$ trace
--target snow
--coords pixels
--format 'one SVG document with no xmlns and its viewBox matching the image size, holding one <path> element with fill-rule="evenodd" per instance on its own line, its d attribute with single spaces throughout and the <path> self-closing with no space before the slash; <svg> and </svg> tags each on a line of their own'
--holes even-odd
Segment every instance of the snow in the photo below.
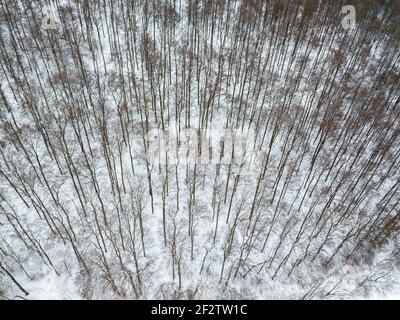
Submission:
<svg viewBox="0 0 400 320">
<path fill-rule="evenodd" d="M 220 93 L 213 103 L 213 121 L 204 128 L 205 136 L 212 138 L 222 136 L 230 115 L 232 129 L 249 138 L 245 147 L 255 148 L 250 164 L 243 167 L 222 163 L 187 165 L 183 156 L 177 158 L 170 152 L 168 166 L 159 165 L 157 150 L 150 159 L 145 159 L 139 108 L 147 111 L 149 129 L 160 129 L 160 103 L 164 98 L 164 128 L 181 135 L 189 111 L 191 126 L 197 129 L 201 119 L 201 109 L 211 97 L 211 89 L 216 82 L 217 54 L 241 49 L 234 40 L 237 24 L 219 25 L 213 38 L 214 58 L 209 60 L 210 30 L 197 30 L 189 25 L 184 5 L 180 10 L 181 18 L 174 31 L 170 81 L 163 87 L 157 87 L 168 67 L 156 62 L 157 53 L 161 52 L 166 28 L 150 19 L 147 32 L 156 49 L 153 77 L 140 59 L 144 34 L 143 8 L 137 8 L 136 45 L 123 28 L 123 17 L 118 19 L 119 30 L 112 30 L 111 8 L 99 6 L 94 18 L 99 24 L 92 28 L 93 54 L 78 23 L 64 26 L 58 32 L 70 28 L 77 36 L 89 85 L 80 80 L 80 66 L 65 40 L 57 38 L 65 68 L 73 79 L 69 83 L 71 93 L 55 81 L 43 88 L 48 105 L 37 83 L 58 76 L 58 66 L 48 44 L 45 51 L 49 58 L 44 60 L 35 46 L 30 52 L 20 52 L 24 66 L 37 65 L 38 74 L 26 67 L 27 86 L 32 89 L 41 124 L 48 130 L 57 158 L 52 156 L 46 141 L 36 128 L 35 119 L 22 102 L 24 94 L 8 71 L 0 75 L 0 85 L 13 111 L 4 114 L 6 121 L 12 123 L 16 118 L 27 154 L 13 145 L 4 129 L 0 130 L 0 139 L 7 141 L 0 167 L 17 187 L 28 207 L 5 177 L 0 176 L 1 203 L 4 207 L 0 213 L 0 245 L 9 255 L 0 256 L 29 295 L 25 297 L 12 282 L 1 274 L 0 287 L 10 298 L 39 299 L 185 299 L 193 297 L 201 299 L 400 299 L 399 236 L 382 244 L 373 255 L 360 249 L 351 264 L 345 258 L 357 245 L 355 236 L 343 241 L 357 227 L 368 225 L 375 209 L 379 207 L 385 194 L 398 184 L 400 171 L 394 166 L 377 190 L 372 188 L 389 167 L 399 145 L 398 137 L 390 138 L 398 123 L 379 141 L 372 121 L 349 136 L 343 133 L 350 123 L 358 123 L 357 108 L 352 102 L 352 90 L 343 93 L 335 87 L 332 96 L 340 99 L 336 137 L 328 137 L 317 153 L 324 134 L 322 118 L 336 112 L 330 100 L 325 102 L 326 86 L 314 85 L 313 81 L 343 81 L 347 68 L 354 62 L 346 56 L 336 73 L 330 62 L 340 48 L 341 35 L 329 26 L 323 26 L 328 40 L 313 45 L 279 37 L 283 42 L 276 47 L 271 29 L 262 36 L 259 60 L 250 61 L 249 56 L 236 57 L 230 75 L 224 70 Z M 378 65 L 385 55 L 384 46 L 373 43 L 366 68 L 349 80 L 350 89 L 363 82 L 366 91 L 374 89 L 375 75 L 368 71 Z M 382 144 L 393 142 L 388 153 L 382 159 L 381 172 L 367 172 L 362 179 L 357 177 L 369 162 L 374 162 Z M 173 62 L 184 49 L 193 53 L 192 93 L 186 86 L 189 78 L 188 71 L 182 71 L 183 61 Z M 346 154 L 329 170 L 331 163 L 324 160 L 343 151 L 337 141 L 338 134 L 348 142 Z M 164 243 L 163 185 L 167 170 L 169 174 L 165 208 L 167 243 Z M 0 29 L 8 45 L 5 51 L 13 57 L 8 26 L 0 21 Z M 193 32 L 197 32 L 202 47 L 184 47 Z M 259 175 L 268 153 L 270 161 L 255 197 Z M 241 84 L 243 67 L 254 72 L 245 85 Z M 299 82 L 294 82 L 300 72 L 301 58 L 310 53 Z M 260 34 L 249 30 L 252 51 Z M 64 19 L 53 4 L 51 9 L 59 25 Z M 348 216 L 342 215 L 342 205 L 356 212 Z M 151 174 L 153 200 L 149 194 L 148 169 Z M 150 93 L 153 85 L 160 89 L 155 100 Z M 310 126 L 309 115 L 316 115 L 315 128 Z M 368 188 L 365 198 L 357 199 L 357 193 Z M 249 119 L 259 117 L 260 131 Z M 353 167 L 358 151 L 362 152 L 362 160 Z M 221 28 L 229 27 L 228 38 L 223 38 Z M 231 11 L 237 13 L 239 2 L 231 4 Z M 183 97 L 190 100 L 189 110 L 185 110 Z M 307 124 L 304 130 L 295 131 L 305 119 Z M 66 106 L 81 108 L 71 113 L 66 111 Z M 295 142 L 295 137 L 307 136 L 307 141 Z M 46 217 L 53 214 L 56 223 L 48 223 Z M 254 70 L 263 70 L 260 79 L 256 79 Z M 197 57 L 197 50 L 207 52 L 205 57 Z M 134 58 L 127 54 L 128 48 L 134 48 Z M 74 4 L 73 10 L 82 12 L 82 6 Z M 388 202 L 396 208 L 396 195 Z M 117 33 L 120 43 L 116 46 L 113 32 Z M 293 79 L 285 76 L 288 70 L 293 70 Z M 349 198 L 345 193 L 353 186 L 354 191 Z M 339 38 L 330 47 L 330 36 Z M 273 50 L 284 50 L 286 59 Z M 385 97 L 389 94 L 382 88 L 378 93 Z M 78 258 L 76 252 L 84 257 L 86 266 Z M 262 88 L 256 98 L 257 81 Z M 22 72 L 13 60 L 16 74 Z M 348 44 L 344 47 L 354 54 L 354 49 Z M 30 248 L 16 234 L 17 229 Z M 101 90 L 96 89 L 97 73 Z M 20 183 L 21 178 L 25 180 L 26 191 Z M 296 60 L 290 56 L 296 47 Z M 294 91 L 289 101 L 285 94 Z M 109 143 L 105 148 L 104 131 Z M 349 40 L 358 34 L 349 32 Z M 5 159 L 16 167 L 7 167 Z M 120 112 L 126 127 L 121 126 Z M 132 95 L 127 84 L 135 88 Z M 67 6 L 71 1 L 58 1 Z M 279 130 L 274 137 L 274 124 Z M 14 225 L 6 219 L 6 211 Z M 182 108 L 175 115 L 175 106 Z M 196 79 L 197 63 L 200 76 Z M 182 275 L 179 280 L 178 264 Z"/>
</svg>

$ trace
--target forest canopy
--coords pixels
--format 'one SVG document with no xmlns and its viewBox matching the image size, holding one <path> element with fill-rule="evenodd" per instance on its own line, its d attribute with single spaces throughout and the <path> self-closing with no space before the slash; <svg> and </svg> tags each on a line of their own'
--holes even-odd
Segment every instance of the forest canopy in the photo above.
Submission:
<svg viewBox="0 0 400 320">
<path fill-rule="evenodd" d="M 188 0 L 50 0 L 46 1 L 0 0 L 0 299 L 332 299 L 400 295 L 400 1 L 244 0 L 240 1 Z"/>
</svg>

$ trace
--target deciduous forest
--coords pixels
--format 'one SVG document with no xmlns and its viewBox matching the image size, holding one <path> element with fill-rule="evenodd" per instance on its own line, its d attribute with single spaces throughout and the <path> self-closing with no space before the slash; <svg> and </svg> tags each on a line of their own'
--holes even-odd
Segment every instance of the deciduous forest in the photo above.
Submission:
<svg viewBox="0 0 400 320">
<path fill-rule="evenodd" d="M 1 0 L 0 5 L 0 299 L 339 299 L 400 296 L 400 2 L 396 0 L 346 1 L 299 0 L 106 0 L 102 1 L 76 0 Z M 355 21 L 347 28 L 344 6 L 355 8 Z"/>
</svg>

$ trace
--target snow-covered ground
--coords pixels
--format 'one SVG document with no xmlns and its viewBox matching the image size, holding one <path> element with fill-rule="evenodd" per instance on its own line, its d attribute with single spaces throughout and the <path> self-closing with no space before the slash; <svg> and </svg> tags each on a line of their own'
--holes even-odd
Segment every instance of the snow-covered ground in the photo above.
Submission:
<svg viewBox="0 0 400 320">
<path fill-rule="evenodd" d="M 399 234 L 400 172 L 399 45 L 393 28 L 398 18 L 390 7 L 361 9 L 356 29 L 342 30 L 339 4 L 332 2 L 298 2 L 287 6 L 272 2 L 233 1 L 225 4 L 202 2 L 195 6 L 186 1 L 145 1 L 84 4 L 66 0 L 34 4 L 21 0 L 0 7 L 0 104 L 0 298 L 19 299 L 395 299 L 400 299 L 400 257 Z M 249 150 L 243 157 L 250 166 L 213 159 L 209 162 L 185 162 L 186 147 L 200 157 L 200 148 L 183 140 L 190 127 L 193 142 L 198 131 L 208 137 L 213 156 L 240 147 L 241 137 L 246 137 L 242 150 Z M 167 159 L 148 131 L 174 132 L 182 152 L 175 157 L 172 138 Z M 56 29 L 43 29 L 42 20 L 49 10 Z M 237 135 L 222 144 L 214 138 L 227 131 Z"/>
</svg>

